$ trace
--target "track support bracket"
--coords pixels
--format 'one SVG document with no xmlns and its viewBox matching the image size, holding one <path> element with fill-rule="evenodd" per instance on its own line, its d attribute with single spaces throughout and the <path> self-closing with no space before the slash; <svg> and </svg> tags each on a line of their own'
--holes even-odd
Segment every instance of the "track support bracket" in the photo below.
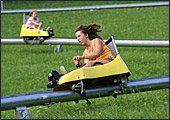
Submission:
<svg viewBox="0 0 170 120">
<path fill-rule="evenodd" d="M 31 119 L 30 115 L 26 106 L 22 106 L 20 107 L 16 107 L 16 115 L 18 119 Z"/>
<path fill-rule="evenodd" d="M 62 52 L 64 50 L 60 47 L 62 47 L 62 45 L 57 45 L 56 49 L 55 47 L 54 49 L 54 53 Z"/>
</svg>

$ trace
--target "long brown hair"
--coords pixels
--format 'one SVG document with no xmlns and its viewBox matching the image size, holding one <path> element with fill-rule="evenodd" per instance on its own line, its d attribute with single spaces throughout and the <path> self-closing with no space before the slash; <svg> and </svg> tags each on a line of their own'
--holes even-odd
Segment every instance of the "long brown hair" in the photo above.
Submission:
<svg viewBox="0 0 170 120">
<path fill-rule="evenodd" d="M 97 32 L 101 32 L 102 30 L 103 29 L 99 30 L 102 26 L 97 24 L 90 24 L 88 25 L 81 25 L 76 28 L 75 33 L 79 31 L 80 31 L 85 34 L 88 34 L 90 40 L 92 40 L 96 38 L 98 38 L 102 40 L 103 40 L 102 37 L 100 37 L 97 33 Z"/>
<path fill-rule="evenodd" d="M 37 10 L 35 9 L 33 10 L 29 13 L 29 17 L 31 17 L 34 12 L 37 12 Z"/>
</svg>

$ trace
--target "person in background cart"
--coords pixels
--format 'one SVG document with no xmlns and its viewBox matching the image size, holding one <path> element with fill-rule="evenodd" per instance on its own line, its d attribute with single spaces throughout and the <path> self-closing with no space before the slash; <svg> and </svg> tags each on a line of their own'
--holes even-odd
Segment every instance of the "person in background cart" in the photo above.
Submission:
<svg viewBox="0 0 170 120">
<path fill-rule="evenodd" d="M 33 10 L 29 13 L 29 17 L 26 23 L 25 27 L 28 29 L 39 29 L 37 28 L 43 25 L 43 23 L 41 22 L 39 22 L 38 14 L 37 10 Z"/>
</svg>

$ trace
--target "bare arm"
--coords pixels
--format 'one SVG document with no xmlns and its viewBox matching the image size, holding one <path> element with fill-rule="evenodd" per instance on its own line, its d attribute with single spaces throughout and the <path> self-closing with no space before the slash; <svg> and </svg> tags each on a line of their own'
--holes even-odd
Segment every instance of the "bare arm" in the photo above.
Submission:
<svg viewBox="0 0 170 120">
<path fill-rule="evenodd" d="M 78 61 L 79 61 L 81 60 L 77 60 L 76 57 L 83 57 L 81 56 L 75 56 L 73 57 L 73 61 L 76 67 L 77 63 L 78 65 Z M 88 59 L 84 59 L 84 63 L 80 62 L 79 63 L 81 67 L 84 67 L 82 66 L 86 65 L 86 63 L 90 60 Z M 84 55 L 86 55 L 85 51 L 83 54 Z"/>
<path fill-rule="evenodd" d="M 42 22 L 38 23 L 37 23 L 32 20 L 30 20 L 31 23 L 37 25 L 38 26 L 42 25 Z"/>
<path fill-rule="evenodd" d="M 94 45 L 95 45 L 95 52 L 94 53 L 91 53 L 89 55 L 83 54 L 83 56 L 76 56 L 74 57 L 75 60 L 88 59 L 90 60 L 90 59 L 94 59 L 100 56 L 101 53 L 102 52 L 102 41 L 99 39 L 97 38 L 94 40 Z M 84 57 L 83 57 L 84 56 Z M 86 61 L 86 60 L 85 60 Z M 85 63 L 86 63 L 86 62 Z"/>
</svg>

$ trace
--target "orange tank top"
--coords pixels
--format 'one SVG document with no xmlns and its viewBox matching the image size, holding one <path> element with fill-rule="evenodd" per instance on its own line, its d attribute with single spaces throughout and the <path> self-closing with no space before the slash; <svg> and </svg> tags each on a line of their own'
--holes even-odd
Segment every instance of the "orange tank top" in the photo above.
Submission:
<svg viewBox="0 0 170 120">
<path fill-rule="evenodd" d="M 109 57 L 107 56 L 111 56 L 113 60 L 114 58 L 114 57 L 110 50 L 105 44 L 102 40 L 102 51 L 100 56 L 95 59 L 98 60 L 109 60 Z M 93 48 L 93 54 L 95 51 L 95 47 L 94 40 L 92 40 Z M 90 54 L 90 52 L 89 54 L 86 47 L 85 51 L 87 55 Z"/>
</svg>

